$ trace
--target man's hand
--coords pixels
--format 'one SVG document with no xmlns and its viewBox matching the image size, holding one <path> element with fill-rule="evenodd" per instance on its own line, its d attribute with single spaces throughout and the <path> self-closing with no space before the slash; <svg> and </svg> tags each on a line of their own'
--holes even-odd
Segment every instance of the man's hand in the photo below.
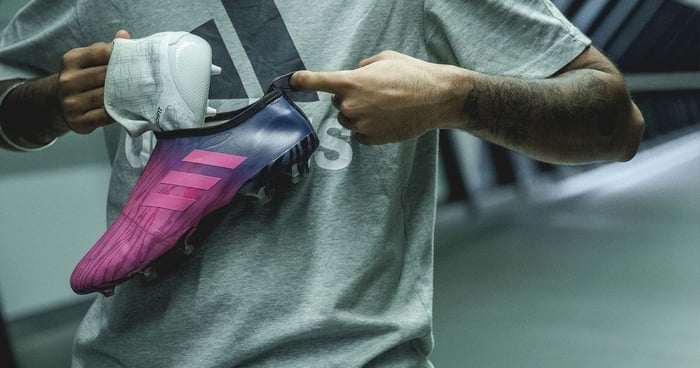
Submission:
<svg viewBox="0 0 700 368">
<path fill-rule="evenodd" d="M 396 52 L 386 51 L 361 62 L 358 69 L 333 72 L 299 71 L 292 76 L 291 83 L 293 88 L 316 90 L 331 93 L 334 106 L 339 110 L 338 119 L 341 125 L 353 131 L 353 135 L 359 143 L 376 144 L 396 142 L 417 137 L 432 129 L 441 128 L 461 129 L 481 138 L 540 160 L 555 163 L 583 163 L 606 160 L 626 161 L 632 158 L 637 151 L 644 128 L 644 119 L 628 94 L 622 77 L 612 63 L 593 47 L 589 47 L 579 56 L 553 76 L 543 79 L 528 79 L 488 75 L 454 66 L 429 63 Z"/>
<path fill-rule="evenodd" d="M 366 144 L 381 144 L 401 141 L 418 137 L 430 130 L 444 126 L 446 122 L 458 119 L 463 102 L 459 100 L 457 92 L 460 88 L 451 82 L 457 79 L 451 75 L 458 72 L 458 68 L 430 63 L 391 51 L 385 51 L 361 62 L 358 69 L 342 71 L 326 72 L 299 71 L 293 75 L 291 81 L 292 87 L 302 90 L 315 90 L 331 93 L 333 105 L 339 110 L 338 120 L 341 125 L 353 132 L 353 136 L 358 142 Z"/>
<path fill-rule="evenodd" d="M 113 47 L 112 43 L 99 42 L 89 46 L 68 51 L 62 58 L 62 67 L 57 79 L 57 87 L 63 119 L 68 128 L 78 133 L 87 134 L 102 126 L 107 125 L 113 122 L 104 109 L 104 86 L 108 64 Z M 121 30 L 114 36 L 117 38 L 130 38 L 129 32 Z"/>
<path fill-rule="evenodd" d="M 70 50 L 63 56 L 61 72 L 46 77 L 27 81 L 17 80 L 0 81 L 0 93 L 20 82 L 25 82 L 12 90 L 4 99 L 0 111 L 0 121 L 4 133 L 10 143 L 0 140 L 0 147 L 12 149 L 19 147 L 30 149 L 42 147 L 71 130 L 83 134 L 90 133 L 99 127 L 112 123 L 103 106 L 103 93 L 107 67 L 114 44 L 101 42 L 86 47 Z M 121 38 L 129 38 L 129 32 L 119 31 L 114 37 Z"/>
</svg>

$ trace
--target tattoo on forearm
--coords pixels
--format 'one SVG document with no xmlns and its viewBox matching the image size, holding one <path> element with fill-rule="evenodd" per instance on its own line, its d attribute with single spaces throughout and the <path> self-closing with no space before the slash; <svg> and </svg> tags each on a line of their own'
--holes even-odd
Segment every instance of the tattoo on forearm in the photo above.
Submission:
<svg viewBox="0 0 700 368">
<path fill-rule="evenodd" d="M 536 135 L 550 139 L 578 139 L 591 136 L 590 131 L 602 139 L 608 139 L 615 133 L 616 127 L 613 123 L 620 113 L 620 104 L 613 98 L 605 83 L 594 75 L 593 71 L 579 70 L 560 77 L 556 82 L 552 80 L 526 80 L 514 78 L 486 76 L 482 81 L 478 82 L 469 93 L 464 104 L 463 110 L 467 116 L 467 128 L 474 133 L 497 138 L 512 147 L 517 148 L 523 145 Z"/>
<path fill-rule="evenodd" d="M 507 87 L 498 86 L 491 79 L 482 85 L 473 88 L 466 99 L 464 110 L 469 118 L 469 128 L 478 133 L 484 133 L 494 136 L 501 136 L 507 144 L 517 147 L 523 144 L 528 138 L 528 126 L 529 108 L 527 104 L 517 105 L 517 100 L 525 98 L 526 90 L 514 83 L 509 83 Z"/>
</svg>

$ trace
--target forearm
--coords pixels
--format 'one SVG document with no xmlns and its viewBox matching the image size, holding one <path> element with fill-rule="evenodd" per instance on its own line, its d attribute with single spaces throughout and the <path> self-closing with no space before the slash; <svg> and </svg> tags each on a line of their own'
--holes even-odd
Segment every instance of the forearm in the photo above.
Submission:
<svg viewBox="0 0 700 368">
<path fill-rule="evenodd" d="M 44 78 L 27 81 L 13 89 L 4 99 L 0 108 L 0 123 L 5 136 L 15 145 L 29 149 L 41 147 L 51 142 L 56 138 L 70 130 L 63 119 L 57 87 L 57 74 Z M 0 81 L 0 94 L 9 88 L 22 80 Z M 13 149 L 13 145 L 0 138 L 0 145 L 4 148 Z"/>
<path fill-rule="evenodd" d="M 455 126 L 477 136 L 543 161 L 558 163 L 580 163 L 605 160 L 626 161 L 636 153 L 643 130 L 643 118 L 629 97 L 621 76 L 613 70 L 577 69 L 565 72 L 553 78 L 537 80 L 490 76 L 470 71 L 462 71 L 462 83 L 466 86 L 462 114 Z"/>
</svg>

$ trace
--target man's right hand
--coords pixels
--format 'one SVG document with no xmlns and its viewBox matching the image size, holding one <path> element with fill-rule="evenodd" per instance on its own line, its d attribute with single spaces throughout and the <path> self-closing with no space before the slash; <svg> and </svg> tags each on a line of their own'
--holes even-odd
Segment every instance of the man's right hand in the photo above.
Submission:
<svg viewBox="0 0 700 368">
<path fill-rule="evenodd" d="M 0 147 L 14 149 L 23 148 L 32 149 L 44 146 L 60 136 L 71 130 L 81 134 L 87 134 L 102 126 L 107 125 L 113 122 L 104 109 L 103 94 L 107 68 L 113 47 L 113 43 L 100 42 L 89 46 L 70 50 L 63 57 L 60 72 L 47 77 L 26 81 L 12 90 L 4 99 L 0 108 L 0 121 L 5 137 L 9 143 L 0 138 Z M 0 93 L 14 85 L 22 80 L 0 81 Z M 116 33 L 115 38 L 130 38 L 129 33 L 123 30 Z"/>
<path fill-rule="evenodd" d="M 102 126 L 107 125 L 113 122 L 104 109 L 104 86 L 107 68 L 113 47 L 113 43 L 98 42 L 89 46 L 70 50 L 63 57 L 61 70 L 57 78 L 57 92 L 59 97 L 63 120 L 68 128 L 80 134 L 87 134 Z M 130 38 L 129 32 L 121 30 L 114 36 L 117 38 Z"/>
</svg>

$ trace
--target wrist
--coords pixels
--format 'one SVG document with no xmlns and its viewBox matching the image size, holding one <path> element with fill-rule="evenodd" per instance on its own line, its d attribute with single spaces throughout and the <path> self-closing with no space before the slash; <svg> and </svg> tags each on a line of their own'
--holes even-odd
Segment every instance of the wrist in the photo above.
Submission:
<svg viewBox="0 0 700 368">
<path fill-rule="evenodd" d="M 8 148 L 19 151 L 33 151 L 42 149 L 49 146 L 54 143 L 55 139 L 46 144 L 39 144 L 31 142 L 28 142 L 20 136 L 16 135 L 16 129 L 8 128 L 3 127 L 5 122 L 11 120 L 9 117 L 2 113 L 4 104 L 3 103 L 8 95 L 17 88 L 24 84 L 25 80 L 20 80 L 8 85 L 0 95 L 0 141 L 4 142 Z"/>
<path fill-rule="evenodd" d="M 440 120 L 443 122 L 439 128 L 446 129 L 459 129 L 464 130 L 466 126 L 464 108 L 469 94 L 473 87 L 476 72 L 466 69 L 450 65 L 443 65 L 444 80 L 447 82 L 444 86 L 443 91 L 444 108 L 443 110 L 444 118 Z"/>
<path fill-rule="evenodd" d="M 19 80 L 5 88 L 0 103 L 0 136 L 9 148 L 21 151 L 33 151 L 45 148 L 53 144 L 58 137 L 69 131 L 63 120 L 58 101 L 56 82 L 57 75 L 30 81 Z"/>
</svg>

